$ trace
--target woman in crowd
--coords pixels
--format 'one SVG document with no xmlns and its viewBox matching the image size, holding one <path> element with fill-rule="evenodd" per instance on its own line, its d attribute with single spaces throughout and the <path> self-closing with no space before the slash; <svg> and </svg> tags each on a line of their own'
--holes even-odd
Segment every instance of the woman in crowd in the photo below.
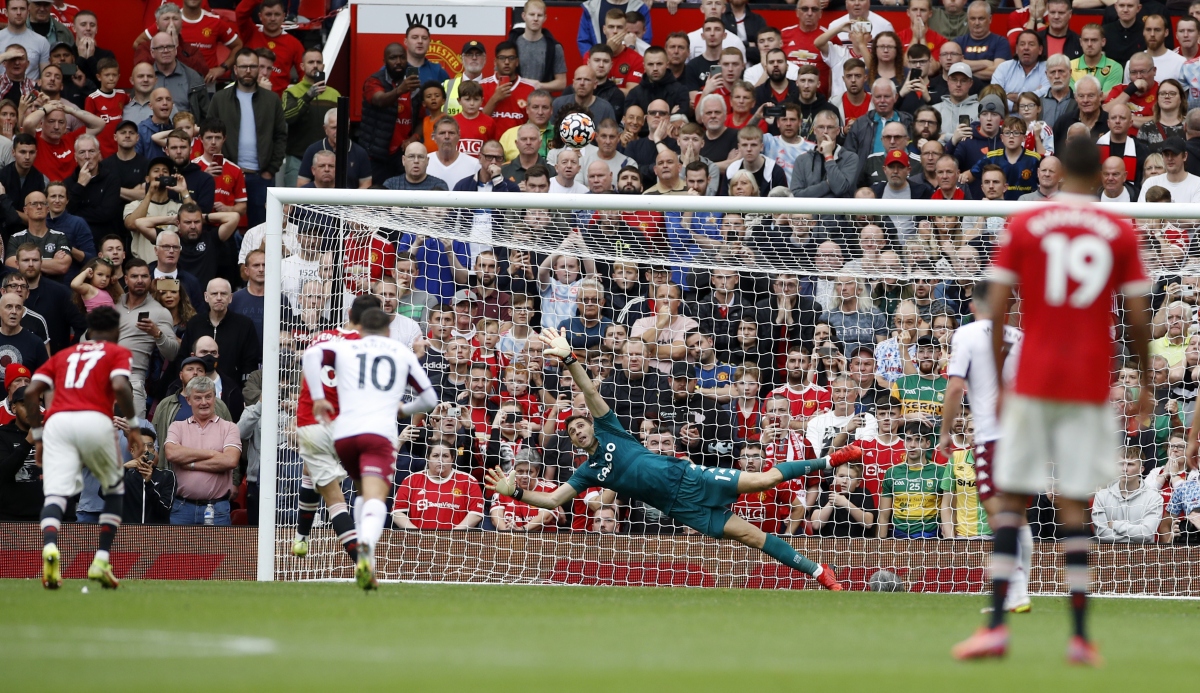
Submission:
<svg viewBox="0 0 1200 693">
<path fill-rule="evenodd" d="M 1153 106 L 1153 120 L 1143 125 L 1138 129 L 1136 138 L 1146 143 L 1150 151 L 1157 153 L 1163 142 L 1172 137 L 1186 138 L 1185 125 L 1187 103 L 1184 96 L 1186 92 L 1179 81 L 1172 79 L 1163 79 L 1158 86 L 1157 97 Z"/>
</svg>

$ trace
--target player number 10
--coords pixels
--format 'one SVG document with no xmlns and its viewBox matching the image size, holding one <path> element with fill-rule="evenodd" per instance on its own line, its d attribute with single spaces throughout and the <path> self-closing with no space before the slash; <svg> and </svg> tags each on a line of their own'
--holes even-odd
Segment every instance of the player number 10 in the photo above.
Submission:
<svg viewBox="0 0 1200 693">
<path fill-rule="evenodd" d="M 1061 233 L 1052 233 L 1042 237 L 1041 246 L 1047 257 L 1045 288 L 1045 299 L 1048 305 L 1058 306 L 1069 300 L 1072 307 L 1085 308 L 1093 303 L 1107 285 L 1113 262 L 1110 245 L 1095 235 L 1083 235 L 1073 238 Z M 1079 286 L 1067 297 L 1068 278 L 1076 282 Z"/>
<path fill-rule="evenodd" d="M 397 373 L 394 360 L 390 356 L 380 355 L 373 359 L 370 370 L 372 384 L 378 391 L 389 391 L 395 383 Z M 359 354 L 357 357 L 359 361 L 359 373 L 358 388 L 363 389 L 366 383 L 367 367 L 367 354 Z M 388 378 L 385 384 L 380 382 L 379 371 L 381 363 L 386 363 L 388 368 Z"/>
</svg>

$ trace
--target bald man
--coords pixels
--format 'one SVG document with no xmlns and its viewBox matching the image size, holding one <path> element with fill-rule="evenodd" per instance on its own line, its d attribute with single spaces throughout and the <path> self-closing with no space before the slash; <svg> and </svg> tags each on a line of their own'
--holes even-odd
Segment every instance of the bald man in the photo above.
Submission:
<svg viewBox="0 0 1200 693">
<path fill-rule="evenodd" d="M 586 63 L 575 70 L 571 86 L 564 90 L 563 95 L 555 99 L 552 104 L 552 112 L 557 114 L 563 106 L 574 103 L 588 109 L 594 123 L 598 123 L 605 119 L 610 118 L 616 120 L 616 114 L 611 104 L 607 101 L 596 96 L 594 92 L 598 82 L 595 70 Z"/>
<path fill-rule="evenodd" d="M 1100 202 L 1129 202 L 1137 199 L 1138 191 L 1135 185 L 1127 180 L 1127 168 L 1123 159 L 1116 156 L 1110 156 L 1102 163 L 1102 192 L 1100 196 Z"/>
<path fill-rule="evenodd" d="M 608 165 L 604 162 L 599 160 L 594 160 L 588 166 L 586 172 L 586 180 L 588 192 L 592 194 L 605 194 L 614 192 L 612 173 Z"/>
<path fill-rule="evenodd" d="M 390 190 L 429 190 L 448 191 L 449 187 L 445 181 L 427 173 L 429 162 L 428 149 L 420 142 L 412 142 L 406 147 L 402 158 L 403 174 L 395 176 L 384 181 L 383 186 Z"/>
<path fill-rule="evenodd" d="M 153 135 L 174 129 L 172 119 L 176 109 L 175 102 L 170 90 L 164 87 L 159 87 L 152 90 L 149 95 L 150 117 L 138 122 L 138 142 L 136 151 L 148 160 L 166 156 L 163 146 L 152 140 Z"/>
<path fill-rule="evenodd" d="M 1039 184 L 1036 189 L 1019 197 L 1018 201 L 1045 201 L 1053 197 L 1059 190 L 1063 174 L 1061 164 L 1055 156 L 1046 156 L 1039 165 L 1037 175 Z"/>
<path fill-rule="evenodd" d="M 691 194 L 684 180 L 680 177 L 681 165 L 679 154 L 670 149 L 662 149 L 655 158 L 654 172 L 658 180 L 656 184 L 645 191 L 644 195 L 674 195 Z"/>
<path fill-rule="evenodd" d="M 229 310 L 232 297 L 231 285 L 224 278 L 213 278 L 208 283 L 203 297 L 210 310 L 207 315 L 197 315 L 188 322 L 179 353 L 188 355 L 201 347 L 200 340 L 207 337 L 215 340 L 220 353 L 225 355 L 217 361 L 217 371 L 221 377 L 223 385 L 221 398 L 229 408 L 234 421 L 238 420 L 243 410 L 242 386 L 250 374 L 258 369 L 262 358 L 262 348 L 254 322 L 250 318 Z"/>
</svg>

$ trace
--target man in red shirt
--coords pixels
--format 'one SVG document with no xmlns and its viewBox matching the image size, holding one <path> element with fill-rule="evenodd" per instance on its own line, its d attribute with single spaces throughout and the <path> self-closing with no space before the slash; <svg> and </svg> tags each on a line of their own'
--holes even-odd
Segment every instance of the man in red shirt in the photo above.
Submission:
<svg viewBox="0 0 1200 693">
<path fill-rule="evenodd" d="M 732 507 L 733 512 L 765 532 L 778 533 L 778 524 L 790 515 L 790 505 L 786 499 L 791 495 L 787 490 L 781 491 L 776 487 L 760 492 L 741 494 Z M 741 470 L 752 473 L 764 472 L 764 458 L 762 446 L 754 441 L 744 444 L 738 459 L 738 465 Z"/>
<path fill-rule="evenodd" d="M 213 212 L 235 212 L 242 216 L 239 226 L 245 229 L 247 222 L 245 215 L 247 204 L 247 196 L 245 180 L 242 170 L 236 163 L 226 160 L 222 153 L 226 137 L 226 129 L 224 123 L 210 119 L 202 125 L 199 134 L 203 149 L 203 153 L 191 161 L 213 177 L 215 186 Z"/>
<path fill-rule="evenodd" d="M 455 451 L 445 444 L 435 443 L 428 451 L 426 469 L 405 478 L 396 491 L 392 514 L 394 526 L 401 529 L 433 529 L 437 530 L 468 529 L 478 526 L 483 518 L 484 499 L 478 482 L 466 472 L 455 470 Z"/>
<path fill-rule="evenodd" d="M 1106 112 L 1110 112 L 1115 105 L 1124 104 L 1128 106 L 1133 116 L 1133 126 L 1129 133 L 1135 136 L 1141 126 L 1153 120 L 1158 87 L 1155 63 L 1148 53 L 1140 52 L 1134 54 L 1129 61 L 1129 84 L 1115 86 L 1106 96 L 1103 107 Z"/>
<path fill-rule="evenodd" d="M 798 344 L 789 349 L 784 366 L 785 370 L 786 382 L 770 392 L 770 396 L 783 396 L 791 403 L 790 415 L 794 418 L 805 420 L 818 413 L 829 409 L 832 405 L 831 395 L 828 389 L 819 385 L 806 382 L 810 364 L 810 356 L 804 352 Z"/>
<path fill-rule="evenodd" d="M 43 470 L 44 505 L 40 520 L 43 531 L 43 586 L 50 590 L 61 587 L 61 555 L 57 546 L 58 532 L 70 498 L 83 489 L 82 469 L 85 465 L 99 482 L 105 505 L 100 517 L 99 547 L 88 570 L 88 578 L 99 581 L 104 588 L 115 589 L 118 585 L 109 560 L 112 543 L 121 522 L 124 504 L 123 470 L 117 456 L 113 427 L 114 402 L 121 414 L 135 412 L 130 380 L 132 353 L 118 344 L 122 318 L 112 307 L 99 307 L 87 315 L 89 339 L 62 350 L 40 367 L 21 397 L 25 401 L 36 458 Z M 128 414 L 126 436 L 131 457 L 139 459 L 144 451 L 138 416 Z M 45 427 L 38 403 L 43 394 L 54 392 Z"/>
<path fill-rule="evenodd" d="M 243 42 L 235 28 L 226 20 L 217 14 L 202 9 L 202 0 L 183 0 L 180 40 L 186 43 L 203 57 L 207 70 L 204 74 L 206 83 L 212 83 L 229 73 L 236 53 L 242 48 Z M 218 42 L 226 46 L 229 50 L 226 60 L 222 64 L 218 59 L 217 47 Z"/>
<path fill-rule="evenodd" d="M 241 0 L 236 9 L 238 31 L 246 47 L 255 50 L 266 47 L 276 55 L 271 76 L 272 91 L 281 97 L 284 90 L 290 85 L 293 67 L 298 75 L 303 75 L 302 59 L 305 50 L 303 45 L 299 40 L 282 29 L 286 13 L 284 0 L 263 0 L 259 6 L 259 0 Z M 255 24 L 252 13 L 258 4 L 260 25 Z M 236 55 L 236 49 L 230 55 Z"/>
<path fill-rule="evenodd" d="M 494 119 L 494 132 L 502 134 L 525 123 L 529 119 L 526 112 L 529 96 L 535 89 L 520 78 L 518 49 L 515 43 L 508 41 L 502 41 L 495 48 L 495 74 L 482 80 L 484 104 L 483 112 Z"/>
<path fill-rule="evenodd" d="M 35 135 L 38 141 L 37 154 L 34 164 L 37 169 L 46 175 L 49 180 L 66 180 L 75 169 L 74 141 L 83 133 L 98 135 L 105 127 L 104 121 L 98 116 L 80 109 L 70 102 L 57 100 L 48 102 L 38 109 L 32 111 L 26 119 L 23 128 L 27 134 Z M 84 125 L 73 131 L 68 131 L 67 115 L 73 116 Z"/>
<path fill-rule="evenodd" d="M 1112 305 L 1122 296 L 1130 345 L 1138 363 L 1142 388 L 1138 404 L 1142 415 L 1151 415 L 1153 385 L 1149 352 L 1149 281 L 1140 261 L 1137 232 L 1128 220 L 1106 212 L 1094 202 L 1102 178 L 1099 152 L 1090 140 L 1068 139 L 1056 152 L 1066 175 L 1056 201 L 1012 217 L 993 261 L 989 302 L 998 318 L 1008 313 L 1018 286 L 1022 299 L 1022 327 L 1025 331 L 1014 384 L 997 402 L 1002 428 L 993 475 L 1002 511 L 988 518 L 995 535 L 990 569 L 993 582 L 993 610 L 988 626 L 954 648 L 954 657 L 964 659 L 1004 656 L 1007 646 L 1005 598 L 1017 564 L 1018 528 L 1030 497 L 1044 492 L 1053 481 L 1075 629 L 1067 651 L 1068 662 L 1095 666 L 1101 662 L 1084 629 L 1089 578 L 1088 557 L 1091 540 L 1088 506 L 1091 495 L 1116 477 L 1118 432 L 1108 401 L 1114 340 Z M 1007 352 L 1003 330 L 991 330 L 996 373 L 1003 373 Z"/>
<path fill-rule="evenodd" d="M 781 30 L 783 45 L 783 50 L 787 53 L 789 61 L 797 65 L 811 65 L 817 67 L 820 79 L 820 91 L 828 97 L 831 87 L 830 69 L 815 44 L 815 39 L 825 33 L 825 27 L 821 26 L 822 6 L 820 0 L 797 0 L 796 10 L 799 23 Z"/>
</svg>

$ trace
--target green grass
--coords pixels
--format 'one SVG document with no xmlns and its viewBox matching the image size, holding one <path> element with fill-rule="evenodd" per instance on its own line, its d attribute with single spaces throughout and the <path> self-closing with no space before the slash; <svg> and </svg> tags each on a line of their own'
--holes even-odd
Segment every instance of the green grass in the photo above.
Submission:
<svg viewBox="0 0 1200 693">
<path fill-rule="evenodd" d="M 83 581 L 68 581 L 60 592 L 45 592 L 37 581 L 0 580 L 0 691 L 42 691 L 310 691 L 325 690 L 625 692 L 631 690 L 664 691 L 922 691 L 1124 691 L 1194 689 L 1200 672 L 1200 601 L 1093 600 L 1092 627 L 1108 664 L 1102 671 L 1079 670 L 1063 664 L 1068 619 L 1063 599 L 1035 599 L 1033 613 L 1012 618 L 1014 641 L 1007 661 L 961 664 L 948 657 L 949 647 L 979 625 L 981 597 L 742 590 L 527 587 L 384 584 L 377 594 L 363 595 L 350 584 L 179 582 L 126 581 L 118 592 L 80 591 Z"/>
</svg>

